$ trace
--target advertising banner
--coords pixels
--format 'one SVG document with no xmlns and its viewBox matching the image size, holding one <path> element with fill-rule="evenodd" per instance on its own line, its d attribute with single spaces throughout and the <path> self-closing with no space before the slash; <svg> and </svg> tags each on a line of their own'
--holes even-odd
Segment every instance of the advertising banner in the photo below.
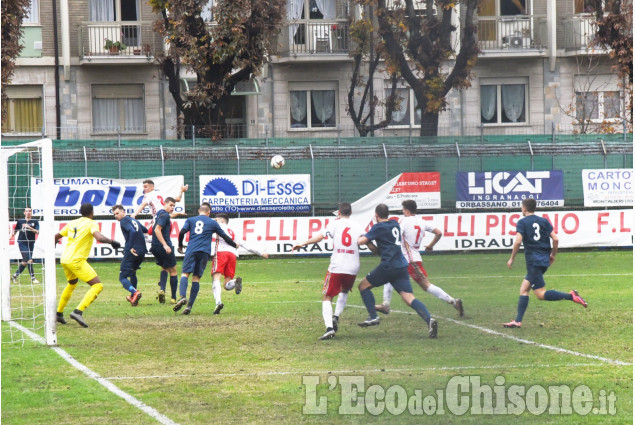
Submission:
<svg viewBox="0 0 635 425">
<path fill-rule="evenodd" d="M 374 219 L 374 210 L 377 205 L 381 203 L 388 205 L 389 209 L 393 211 L 402 209 L 401 203 L 408 198 L 417 201 L 417 209 L 433 209 L 441 207 L 440 183 L 440 172 L 414 172 L 412 173 L 402 173 L 396 176 L 373 191 L 353 203 L 352 204 L 352 218 L 365 223 L 369 222 Z"/>
<path fill-rule="evenodd" d="M 633 206 L 633 189 L 632 185 L 633 169 L 589 169 L 587 170 L 582 170 L 582 179 L 584 198 L 584 206 L 595 207 L 612 207 Z"/>
<path fill-rule="evenodd" d="M 44 198 L 44 191 L 54 190 L 56 194 L 54 209 L 54 216 L 80 216 L 80 206 L 84 203 L 93 203 L 95 216 L 110 215 L 112 206 L 122 204 L 128 214 L 132 214 L 142 202 L 143 194 L 143 179 L 116 179 L 89 177 L 54 178 L 54 188 L 44 187 L 40 178 L 31 178 L 31 205 L 35 218 L 43 212 L 41 202 Z M 175 176 L 149 177 L 155 184 L 155 190 L 164 193 L 166 197 L 174 197 L 179 195 L 185 178 L 181 175 Z M 185 197 L 187 193 L 182 196 L 181 201 L 176 204 L 175 212 L 185 212 Z M 145 208 L 142 214 L 149 214 L 149 209 Z"/>
<path fill-rule="evenodd" d="M 436 209 L 441 207 L 440 176 L 440 172 L 412 172 L 401 174 L 383 203 L 387 204 L 390 210 L 402 210 L 401 202 L 408 199 L 413 200 L 417 203 L 417 209 Z M 379 201 L 375 205 L 383 202 Z"/>
<path fill-rule="evenodd" d="M 200 203 L 207 202 L 211 204 L 212 212 L 292 212 L 311 211 L 311 180 L 309 174 L 299 174 L 297 175 L 203 175 L 199 176 L 200 188 Z"/>
<path fill-rule="evenodd" d="M 528 198 L 535 198 L 539 208 L 564 206 L 564 187 L 563 172 L 559 169 L 549 171 L 511 171 L 489 172 L 458 172 L 456 176 L 456 208 L 465 209 L 476 209 L 519 208 L 523 199 Z"/>
<path fill-rule="evenodd" d="M 443 236 L 435 247 L 435 251 L 486 250 L 504 250 L 511 249 L 516 234 L 515 230 L 516 224 L 521 217 L 520 212 L 494 212 L 488 213 L 440 214 L 418 216 L 424 225 L 428 224 L 443 231 Z M 538 212 L 551 222 L 559 237 L 560 248 L 603 247 L 633 246 L 632 230 L 633 216 L 633 209 L 614 210 Z M 329 222 L 336 218 L 330 217 L 231 218 L 229 226 L 238 241 L 245 240 L 251 247 L 267 251 L 270 255 L 283 254 L 291 255 L 294 243 L 304 241 L 324 231 Z M 114 251 L 110 245 L 94 242 L 91 254 L 92 258 L 114 258 L 122 256 L 123 250 Z M 114 220 L 98 220 L 102 232 L 108 237 L 124 242 L 118 221 Z M 300 254 L 331 254 L 332 242 L 327 238 L 321 242 L 304 247 Z M 171 230 L 171 239 L 174 246 L 178 246 L 178 234 L 186 219 L 173 219 Z M 21 257 L 15 240 L 10 240 L 11 259 L 17 259 Z M 61 256 L 67 238 L 63 238 L 63 244 L 56 245 L 56 257 Z M 39 239 L 36 243 L 34 258 L 43 256 Z M 150 222 L 141 220 L 143 225 L 149 226 Z M 59 222 L 60 229 L 68 222 Z M 241 249 L 239 254 L 244 255 L 249 254 Z M 423 247 L 430 240 L 424 239 Z M 368 252 L 365 246 L 361 252 Z"/>
</svg>

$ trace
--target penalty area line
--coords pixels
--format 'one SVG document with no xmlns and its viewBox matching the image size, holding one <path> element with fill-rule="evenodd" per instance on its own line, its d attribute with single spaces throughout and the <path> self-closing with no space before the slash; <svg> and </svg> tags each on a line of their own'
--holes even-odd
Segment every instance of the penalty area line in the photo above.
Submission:
<svg viewBox="0 0 635 425">
<path fill-rule="evenodd" d="M 381 368 L 369 369 L 323 370 L 283 371 L 245 372 L 228 373 L 194 374 L 150 375 L 140 376 L 116 376 L 104 378 L 110 380 L 127 380 L 150 379 L 168 379 L 183 378 L 210 377 L 221 378 L 226 377 L 249 376 L 249 377 L 260 376 L 264 377 L 271 376 L 300 375 L 320 375 L 343 374 L 386 373 L 418 372 L 441 371 L 479 370 L 502 369 L 511 369 L 530 368 L 534 369 L 545 368 L 593 367 L 602 367 L 609 366 L 605 363 L 566 363 L 568 364 L 549 365 L 527 364 L 514 365 L 452 366 L 437 366 L 417 368 Z"/>
<path fill-rule="evenodd" d="M 607 358 L 595 355 L 578 352 L 559 347 L 544 344 L 510 335 L 484 327 L 466 323 L 453 319 L 441 316 L 432 316 L 441 319 L 463 326 L 478 330 L 482 332 L 516 341 L 524 344 L 531 345 L 562 353 L 601 361 L 607 363 L 624 366 L 632 366 L 632 363 Z M 416 314 L 413 312 L 395 310 L 391 310 L 391 312 L 413 315 Z M 350 307 L 365 309 L 365 306 L 351 305 L 347 305 Z"/>
<path fill-rule="evenodd" d="M 130 394 L 122 390 L 112 383 L 75 359 L 66 351 L 58 347 L 49 347 L 72 366 L 90 378 L 94 380 L 111 392 L 135 407 L 141 410 L 162 424 L 167 425 L 179 425 L 155 409 L 147 405 Z M 34 341 L 46 345 L 45 339 L 13 321 L 9 321 L 10 325 L 21 331 L 28 336 Z"/>
</svg>

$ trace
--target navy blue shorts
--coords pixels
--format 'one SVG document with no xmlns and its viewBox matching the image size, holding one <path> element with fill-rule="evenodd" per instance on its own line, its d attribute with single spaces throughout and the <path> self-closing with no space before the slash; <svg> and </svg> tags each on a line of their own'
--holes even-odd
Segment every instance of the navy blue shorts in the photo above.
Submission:
<svg viewBox="0 0 635 425">
<path fill-rule="evenodd" d="M 150 251 L 155 258 L 155 263 L 165 269 L 170 268 L 176 266 L 176 259 L 174 249 L 172 246 L 172 252 L 168 255 L 162 246 L 152 246 Z"/>
<path fill-rule="evenodd" d="M 144 260 L 145 254 L 138 255 L 136 256 L 128 252 L 125 253 L 120 266 L 120 274 L 126 277 L 133 275 L 135 271 L 139 269 L 141 264 Z"/>
<path fill-rule="evenodd" d="M 27 262 L 32 259 L 32 254 L 35 242 L 34 241 L 32 242 L 18 242 L 19 249 L 21 253 L 23 261 Z"/>
<path fill-rule="evenodd" d="M 381 265 L 370 271 L 366 277 L 367 281 L 374 287 L 378 287 L 390 282 L 395 290 L 400 293 L 402 292 L 411 293 L 413 292 L 408 271 L 408 266 L 396 269 L 385 269 Z"/>
<path fill-rule="evenodd" d="M 208 253 L 200 251 L 195 251 L 190 254 L 186 251 L 182 266 L 182 273 L 191 273 L 195 276 L 201 277 L 204 273 L 206 267 L 210 257 Z"/>
<path fill-rule="evenodd" d="M 527 265 L 527 274 L 524 278 L 529 281 L 531 286 L 531 289 L 534 290 L 542 288 L 545 286 L 545 282 L 543 276 L 547 271 L 548 267 L 542 266 L 533 266 Z"/>
</svg>

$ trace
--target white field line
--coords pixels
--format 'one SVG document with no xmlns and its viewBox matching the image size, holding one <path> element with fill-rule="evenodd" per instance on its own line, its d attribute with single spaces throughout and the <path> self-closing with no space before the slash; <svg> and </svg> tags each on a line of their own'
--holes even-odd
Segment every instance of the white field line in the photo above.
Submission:
<svg viewBox="0 0 635 425">
<path fill-rule="evenodd" d="M 498 336 L 516 341 L 525 344 L 539 347 L 562 353 L 601 361 L 603 362 L 617 365 L 632 366 L 632 363 L 625 362 L 594 355 L 582 353 L 558 347 L 540 343 L 510 335 L 480 326 L 466 323 L 453 319 L 435 315 L 434 317 L 438 318 L 463 326 L 475 329 L 485 333 Z M 394 310 L 390 309 L 390 313 L 415 314 L 417 314 L 413 312 Z M 351 305 L 346 305 L 349 307 L 365 309 L 365 306 Z"/>
<path fill-rule="evenodd" d="M 522 273 L 517 276 L 503 275 L 490 275 L 484 276 L 480 275 L 462 276 L 448 276 L 436 275 L 431 279 L 436 280 L 448 280 L 471 279 L 482 279 L 505 278 L 509 278 L 513 279 L 516 277 L 522 280 Z M 293 280 L 295 279 L 287 280 L 283 279 L 275 282 L 278 283 L 309 283 L 322 282 L 318 279 L 310 280 Z M 548 277 L 587 277 L 591 276 L 590 274 L 548 274 Z M 633 273 L 606 273 L 604 274 L 593 274 L 592 276 L 633 276 Z M 260 284 L 271 283 L 270 281 L 247 281 L 246 284 Z"/>
<path fill-rule="evenodd" d="M 168 379 L 202 377 L 214 377 L 261 376 L 310 375 L 349 374 L 380 373 L 420 372 L 433 371 L 487 370 L 490 369 L 511 369 L 530 368 L 534 369 L 549 368 L 592 367 L 604 367 L 609 365 L 605 363 L 569 363 L 565 364 L 553 365 L 536 364 L 514 365 L 461 366 L 444 367 L 402 368 L 361 369 L 357 370 L 352 369 L 342 370 L 313 370 L 289 371 L 238 372 L 236 373 L 186 374 L 160 375 L 130 376 L 116 376 L 104 378 L 110 380 L 127 380 L 150 379 Z"/>
<path fill-rule="evenodd" d="M 178 425 L 178 424 L 156 410 L 142 402 L 133 396 L 122 390 L 112 383 L 73 358 L 68 352 L 58 347 L 50 347 L 54 351 L 75 368 L 96 381 L 111 392 L 125 400 L 125 401 L 141 410 L 162 424 L 167 425 Z M 26 334 L 33 340 L 42 344 L 46 344 L 45 339 L 13 321 L 9 321 L 10 325 L 16 328 Z"/>
</svg>

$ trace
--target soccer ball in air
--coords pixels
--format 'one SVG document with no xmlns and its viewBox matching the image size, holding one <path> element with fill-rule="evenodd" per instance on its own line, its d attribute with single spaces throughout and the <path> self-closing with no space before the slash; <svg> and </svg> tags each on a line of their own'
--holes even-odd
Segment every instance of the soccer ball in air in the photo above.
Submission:
<svg viewBox="0 0 635 425">
<path fill-rule="evenodd" d="M 285 163 L 285 159 L 280 155 L 274 155 L 271 159 L 270 163 L 272 168 L 279 169 L 283 167 Z"/>
</svg>

